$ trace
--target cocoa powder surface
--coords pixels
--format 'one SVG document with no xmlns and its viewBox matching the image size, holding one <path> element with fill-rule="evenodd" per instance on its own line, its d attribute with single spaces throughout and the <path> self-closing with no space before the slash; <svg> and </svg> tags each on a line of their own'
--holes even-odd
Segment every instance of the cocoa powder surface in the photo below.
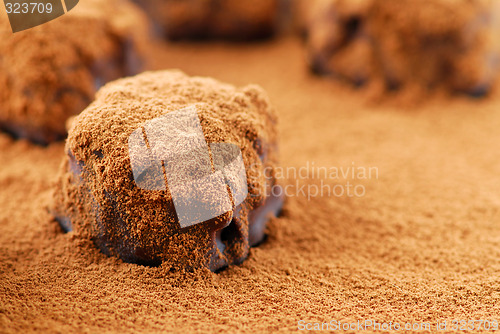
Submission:
<svg viewBox="0 0 500 334">
<path fill-rule="evenodd" d="M 259 84 L 267 91 L 279 117 L 281 166 L 299 168 L 308 165 L 332 167 L 378 167 L 378 177 L 354 180 L 365 187 L 365 196 L 306 196 L 297 186 L 289 188 L 290 193 L 281 216 L 269 223 L 267 241 L 252 250 L 248 259 L 217 274 L 204 269 L 190 273 L 124 263 L 101 253 L 92 243 L 73 234 L 64 234 L 46 210 L 52 200 L 52 188 L 64 151 L 62 142 L 42 148 L 0 133 L 0 332 L 200 332 L 257 332 L 296 331 L 299 319 L 309 322 L 352 321 L 370 319 L 389 322 L 434 322 L 440 319 L 496 319 L 500 313 L 500 234 L 497 223 L 500 218 L 500 166 L 496 146 L 500 139 L 500 98 L 497 91 L 485 100 L 434 96 L 418 107 L 405 109 L 391 103 L 369 104 L 360 92 L 312 75 L 307 71 L 300 42 L 294 39 L 283 39 L 268 43 L 247 45 L 205 44 L 157 44 L 150 49 L 152 69 L 179 68 L 191 75 L 209 76 L 239 86 L 252 82 Z M 346 185 L 346 179 L 319 179 L 303 172 L 301 178 L 288 178 L 289 185 Z"/>
<path fill-rule="evenodd" d="M 196 149 L 196 157 L 205 157 L 209 149 L 206 143 L 221 143 L 237 145 L 241 153 L 247 176 L 248 193 L 241 209 L 240 219 L 242 223 L 241 242 L 228 245 L 226 256 L 244 257 L 247 250 L 241 248 L 245 242 L 248 246 L 248 212 L 262 205 L 266 198 L 264 169 L 272 170 L 277 163 L 276 118 L 273 108 L 265 92 L 256 84 L 239 88 L 208 78 L 187 76 L 179 70 L 145 72 L 134 77 L 117 80 L 99 90 L 93 103 L 72 120 L 65 148 L 67 155 L 64 159 L 55 191 L 55 202 L 51 209 L 57 217 L 67 217 L 71 222 L 74 232 L 95 239 L 106 253 L 118 255 L 129 263 L 131 256 L 162 262 L 163 267 L 182 268 L 203 265 L 209 251 L 219 252 L 208 232 L 215 230 L 214 224 L 221 225 L 218 230 L 230 223 L 234 212 L 181 230 L 175 211 L 171 184 L 175 186 L 190 206 L 200 203 L 189 199 L 196 197 L 203 203 L 220 212 L 228 211 L 217 207 L 221 193 L 207 182 L 198 184 L 200 193 L 192 194 L 191 183 L 214 172 L 210 160 L 193 159 L 190 150 Z M 133 132 L 144 127 L 148 122 L 158 122 L 149 129 L 148 139 L 163 138 L 161 131 L 168 131 L 157 121 L 173 112 L 179 112 L 187 108 L 195 110 L 205 143 L 198 147 L 186 147 L 186 141 L 178 140 L 174 151 L 168 150 L 161 159 L 169 159 L 164 166 L 170 170 L 156 175 L 150 171 L 147 177 L 149 184 L 168 181 L 166 190 L 143 188 L 135 182 L 131 164 L 132 158 L 149 159 L 143 152 L 129 152 L 130 137 Z M 171 117 L 168 124 L 183 134 L 185 123 Z M 255 148 L 257 143 L 261 146 L 261 152 Z M 161 139 L 156 139 L 157 145 L 162 145 Z M 231 253 L 228 248 L 236 248 Z"/>
</svg>

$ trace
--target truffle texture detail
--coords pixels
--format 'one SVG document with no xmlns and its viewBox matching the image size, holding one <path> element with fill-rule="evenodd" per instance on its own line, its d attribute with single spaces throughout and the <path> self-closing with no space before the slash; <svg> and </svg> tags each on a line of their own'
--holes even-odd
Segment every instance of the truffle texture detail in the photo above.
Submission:
<svg viewBox="0 0 500 334">
<path fill-rule="evenodd" d="M 240 263 L 248 256 L 250 247 L 262 242 L 267 221 L 281 209 L 283 198 L 274 194 L 279 194 L 274 173 L 277 162 L 276 116 L 267 96 L 260 87 L 252 85 L 240 88 L 208 78 L 190 77 L 179 71 L 144 72 L 134 77 L 117 80 L 104 86 L 97 94 L 97 99 L 72 122 L 66 145 L 66 153 L 57 184 L 53 208 L 53 213 L 63 229 L 75 232 L 92 239 L 105 254 L 116 256 L 127 262 L 151 265 L 161 264 L 176 269 L 206 267 L 214 271 L 231 264 Z M 187 221 L 198 214 L 200 222 Z"/>
</svg>

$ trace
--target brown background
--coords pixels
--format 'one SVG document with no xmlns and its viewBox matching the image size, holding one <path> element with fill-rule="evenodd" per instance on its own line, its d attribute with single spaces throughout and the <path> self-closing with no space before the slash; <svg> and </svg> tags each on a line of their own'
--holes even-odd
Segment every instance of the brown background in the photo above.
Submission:
<svg viewBox="0 0 500 334">
<path fill-rule="evenodd" d="M 464 97 L 434 97 L 413 108 L 403 108 L 389 101 L 375 103 L 368 101 L 363 93 L 314 76 L 307 71 L 299 40 L 286 38 L 265 43 L 226 45 L 217 43 L 157 45 L 152 48 L 150 68 L 179 68 L 191 75 L 211 76 L 236 85 L 258 83 L 267 90 L 280 118 L 281 165 L 299 167 L 312 162 L 317 166 L 376 166 L 379 171 L 379 179 L 355 181 L 366 187 L 366 195 L 360 198 L 338 197 L 289 197 L 281 217 L 270 222 L 267 242 L 251 251 L 249 259 L 218 274 L 202 271 L 191 274 L 169 273 L 162 269 L 127 264 L 103 255 L 87 242 L 61 231 L 45 210 L 51 199 L 51 187 L 63 154 L 63 143 L 44 148 L 0 134 L 0 332 L 47 330 L 54 332 L 202 332 L 229 331 L 233 332 L 296 331 L 298 321 L 320 322 L 374 319 L 381 322 L 435 322 L 440 319 L 500 319 L 500 163 L 498 148 L 500 140 L 500 101 L 497 94 L 485 100 L 475 100 Z M 320 184 L 320 180 L 312 178 L 298 181 L 302 184 Z M 322 180 L 330 185 L 345 184 L 345 180 Z"/>
</svg>

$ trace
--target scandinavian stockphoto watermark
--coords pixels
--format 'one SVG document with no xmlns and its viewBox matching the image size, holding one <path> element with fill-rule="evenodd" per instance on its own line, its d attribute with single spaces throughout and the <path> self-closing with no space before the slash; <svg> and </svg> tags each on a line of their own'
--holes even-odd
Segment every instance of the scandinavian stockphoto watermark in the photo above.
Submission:
<svg viewBox="0 0 500 334">
<path fill-rule="evenodd" d="M 129 155 L 134 179 L 137 186 L 145 190 L 170 190 L 180 226 L 184 228 L 212 219 L 229 211 L 244 201 L 248 194 L 247 177 L 240 148 L 236 145 L 231 143 L 207 143 L 204 136 L 196 107 L 192 106 L 180 110 L 174 111 L 148 121 L 142 126 L 136 129 L 130 136 L 128 142 Z"/>
<path fill-rule="evenodd" d="M 265 196 L 271 194 L 275 196 L 298 197 L 306 197 L 308 201 L 317 197 L 362 197 L 366 195 L 366 182 L 379 179 L 379 169 L 375 166 L 361 166 L 353 162 L 346 166 L 326 166 L 320 165 L 312 161 L 308 161 L 300 167 L 265 167 L 262 175 L 258 173 L 249 176 L 250 180 L 258 180 L 263 176 L 267 179 L 275 178 L 279 183 L 265 189 Z M 251 166 L 250 170 L 261 170 L 256 166 Z"/>
<path fill-rule="evenodd" d="M 14 33 L 28 29 L 50 21 L 63 15 L 71 10 L 78 4 L 79 0 L 4 0 L 6 10 L 12 30 Z"/>
<path fill-rule="evenodd" d="M 433 322 L 420 322 L 398 321 L 379 321 L 372 319 L 365 319 L 354 321 L 344 321 L 332 320 L 328 322 L 310 322 L 303 320 L 298 320 L 297 329 L 300 331 L 332 331 L 337 332 L 346 331 L 353 332 L 373 331 L 396 332 L 400 331 L 409 332 L 466 332 L 479 331 L 481 332 L 496 331 L 500 330 L 499 321 L 495 319 L 471 320 L 443 319 Z"/>
</svg>

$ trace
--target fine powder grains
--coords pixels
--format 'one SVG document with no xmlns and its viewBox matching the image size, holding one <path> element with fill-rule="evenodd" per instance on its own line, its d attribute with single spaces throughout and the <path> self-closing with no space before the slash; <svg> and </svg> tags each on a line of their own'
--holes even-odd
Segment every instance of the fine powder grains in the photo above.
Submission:
<svg viewBox="0 0 500 334">
<path fill-rule="evenodd" d="M 64 230 L 84 234 L 93 240 L 105 254 L 117 256 L 128 262 L 151 265 L 161 264 L 182 269 L 204 266 L 212 270 L 243 261 L 248 255 L 249 247 L 262 241 L 268 215 L 278 213 L 283 200 L 279 194 L 275 196 L 277 185 L 273 177 L 273 169 L 277 162 L 276 116 L 263 90 L 256 85 L 239 88 L 207 78 L 189 77 L 179 71 L 150 72 L 109 83 L 98 92 L 96 100 L 72 122 L 66 146 L 66 154 L 59 179 L 54 213 Z M 230 168 L 237 170 L 228 184 L 232 187 L 232 202 L 222 203 L 221 192 L 209 180 L 214 177 L 205 141 L 210 145 L 215 171 Z M 186 224 L 182 219 L 182 204 L 189 211 L 198 211 L 208 216 L 197 224 Z M 151 152 L 158 152 L 153 160 L 147 155 Z M 182 132 L 189 128 L 191 132 L 182 138 Z M 238 175 L 242 175 L 243 181 L 238 183 Z M 223 151 L 223 147 L 237 148 Z M 227 196 L 226 184 L 222 192 Z M 163 165 L 155 158 L 165 160 Z"/>
</svg>

